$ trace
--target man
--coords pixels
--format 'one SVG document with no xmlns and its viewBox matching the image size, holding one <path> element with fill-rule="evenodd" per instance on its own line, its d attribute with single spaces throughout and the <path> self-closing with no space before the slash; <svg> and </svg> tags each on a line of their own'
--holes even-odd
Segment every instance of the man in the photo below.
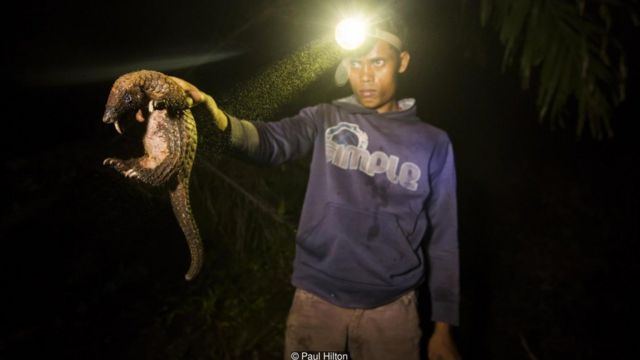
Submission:
<svg viewBox="0 0 640 360">
<path fill-rule="evenodd" d="M 428 342 L 428 359 L 450 360 L 459 358 L 449 327 L 458 323 L 459 285 L 457 227 L 456 184 L 453 153 L 450 141 L 445 132 L 419 120 L 413 99 L 396 100 L 397 77 L 407 71 L 411 55 L 404 49 L 396 25 L 377 27 L 367 46 L 344 61 L 336 77 L 339 82 L 341 73 L 347 77 L 353 91 L 350 97 L 303 109 L 298 115 L 275 122 L 254 122 L 238 119 L 221 111 L 212 98 L 185 81 L 176 79 L 198 104 L 204 103 L 213 114 L 218 128 L 229 134 L 232 146 L 260 162 L 276 164 L 313 152 L 309 182 L 298 229 L 292 282 L 296 291 L 287 321 L 284 357 L 288 359 L 293 351 L 349 351 L 353 359 L 418 359 L 421 333 L 416 304 L 415 288 L 426 278 L 430 288 L 434 331 Z"/>
</svg>

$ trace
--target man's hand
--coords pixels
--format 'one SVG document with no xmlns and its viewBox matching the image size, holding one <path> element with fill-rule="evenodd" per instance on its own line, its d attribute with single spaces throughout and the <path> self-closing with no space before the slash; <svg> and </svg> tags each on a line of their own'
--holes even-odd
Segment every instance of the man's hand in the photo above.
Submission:
<svg viewBox="0 0 640 360">
<path fill-rule="evenodd" d="M 192 98 L 193 102 L 193 107 L 205 101 L 206 94 L 202 93 L 197 87 L 190 83 L 182 79 L 172 76 L 168 76 L 173 80 L 186 92 L 188 96 Z"/>
<path fill-rule="evenodd" d="M 218 108 L 212 97 L 201 91 L 194 85 L 182 79 L 171 76 L 169 77 L 176 82 L 187 94 L 193 101 L 192 106 L 196 106 L 204 102 L 213 116 L 217 127 L 221 130 L 225 130 L 228 124 L 228 119 L 222 110 Z"/>
<path fill-rule="evenodd" d="M 434 332 L 428 343 L 428 360 L 459 360 L 460 356 L 450 333 L 450 327 L 448 324 L 441 322 L 436 322 Z"/>
</svg>

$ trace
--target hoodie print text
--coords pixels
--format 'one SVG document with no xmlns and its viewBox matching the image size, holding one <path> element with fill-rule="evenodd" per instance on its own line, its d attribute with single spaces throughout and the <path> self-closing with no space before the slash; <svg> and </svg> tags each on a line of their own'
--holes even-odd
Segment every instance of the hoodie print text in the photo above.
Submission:
<svg viewBox="0 0 640 360">
<path fill-rule="evenodd" d="M 326 161 L 340 168 L 347 170 L 358 170 L 372 177 L 377 174 L 386 174 L 387 179 L 393 184 L 397 184 L 409 190 L 414 191 L 418 190 L 418 182 L 421 176 L 421 170 L 415 163 L 407 161 L 401 164 L 398 171 L 400 160 L 396 155 L 389 155 L 381 151 L 371 153 L 367 150 L 368 144 L 368 135 L 357 126 L 359 125 L 340 121 L 338 124 L 327 129 L 325 133 L 325 140 Z"/>
</svg>

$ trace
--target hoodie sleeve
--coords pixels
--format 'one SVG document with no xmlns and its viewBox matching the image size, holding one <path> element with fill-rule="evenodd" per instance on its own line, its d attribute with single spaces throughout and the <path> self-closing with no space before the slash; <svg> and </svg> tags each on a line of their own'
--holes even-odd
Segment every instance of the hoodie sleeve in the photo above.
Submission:
<svg viewBox="0 0 640 360">
<path fill-rule="evenodd" d="M 234 147 L 251 158 L 262 163 L 277 165 L 289 160 L 300 158 L 307 154 L 313 146 L 315 138 L 319 130 L 321 118 L 317 114 L 317 107 L 309 107 L 301 110 L 297 115 L 285 118 L 279 121 L 269 122 L 240 120 L 229 116 L 231 129 L 231 142 Z"/>
<path fill-rule="evenodd" d="M 432 312 L 432 320 L 445 322 L 457 326 L 459 322 L 459 303 L 460 299 L 458 235 L 457 212 L 456 177 L 453 151 L 451 143 L 447 137 L 445 141 L 438 145 L 434 151 L 432 160 L 431 181 L 432 192 L 427 201 L 427 212 L 431 226 L 431 234 L 428 245 L 428 255 L 430 262 L 430 273 L 428 282 L 431 294 Z"/>
</svg>

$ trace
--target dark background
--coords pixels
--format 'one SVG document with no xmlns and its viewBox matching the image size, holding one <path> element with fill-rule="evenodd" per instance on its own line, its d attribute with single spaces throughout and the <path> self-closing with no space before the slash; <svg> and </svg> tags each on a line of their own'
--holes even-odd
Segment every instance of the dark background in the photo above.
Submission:
<svg viewBox="0 0 640 360">
<path fill-rule="evenodd" d="M 154 337 L 159 321 L 176 302 L 188 302 L 195 286 L 182 280 L 188 257 L 186 246 L 166 200 L 154 192 L 131 185 L 100 164 L 114 146 L 115 132 L 100 121 L 110 86 L 120 73 L 158 64 L 157 60 L 203 54 L 238 54 L 221 60 L 197 65 L 185 62 L 159 70 L 187 79 L 214 96 L 224 98 L 230 88 L 248 80 L 297 49 L 330 31 L 331 4 L 319 1 L 153 2 L 95 2 L 82 4 L 32 2 L 14 5 L 4 16 L 18 21 L 4 23 L 6 89 L 2 147 L 3 201 L 0 226 L 1 305 L 0 312 L 0 358 L 19 359 L 58 355 L 67 358 L 168 358 L 218 358 L 201 350 L 166 351 L 176 338 L 198 340 L 200 335 L 179 331 Z M 638 149 L 638 78 L 637 27 L 618 34 L 627 51 L 630 74 L 627 100 L 613 113 L 614 138 L 601 141 L 575 135 L 575 121 L 555 130 L 536 121 L 535 88 L 523 91 L 514 69 L 501 70 L 502 49 L 494 32 L 480 27 L 474 13 L 462 18 L 458 1 L 406 2 L 411 35 L 412 64 L 403 81 L 402 94 L 417 98 L 420 117 L 448 131 L 454 145 L 459 180 L 460 236 L 463 299 L 460 326 L 454 334 L 465 359 L 530 359 L 529 351 L 540 359 L 614 359 L 637 353 L 635 339 L 639 242 Z M 292 114 L 301 107 L 345 95 L 347 90 L 334 87 L 332 69 L 277 111 L 276 116 Z M 293 192 L 274 185 L 269 203 L 274 207 L 286 202 L 293 221 L 304 191 L 305 173 L 278 169 L 297 178 Z M 234 357 L 277 358 L 274 353 L 255 347 Z M 272 305 L 274 325 L 285 321 L 281 316 L 289 304 L 282 301 Z M 265 169 L 247 169 L 248 177 L 258 177 Z M 204 272 L 204 276 L 225 276 L 223 272 Z M 272 338 L 273 348 L 280 347 L 281 338 Z"/>
</svg>

